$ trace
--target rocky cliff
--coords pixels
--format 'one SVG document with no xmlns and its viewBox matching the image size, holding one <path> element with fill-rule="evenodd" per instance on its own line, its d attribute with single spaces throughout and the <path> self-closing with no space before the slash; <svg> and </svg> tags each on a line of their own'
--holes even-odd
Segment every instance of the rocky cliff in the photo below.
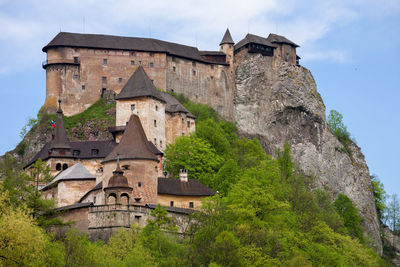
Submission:
<svg viewBox="0 0 400 267">
<path fill-rule="evenodd" d="M 240 132 L 246 136 L 259 138 L 266 150 L 273 154 L 277 146 L 281 147 L 286 140 L 290 143 L 294 159 L 302 171 L 317 178 L 317 186 L 324 188 L 334 197 L 339 193 L 344 193 L 355 203 L 363 220 L 363 226 L 377 252 L 382 253 L 382 245 L 379 228 L 379 221 L 377 216 L 368 167 L 360 150 L 355 144 L 351 146 L 352 156 L 342 150 L 342 145 L 328 129 L 325 114 L 325 107 L 322 99 L 317 91 L 316 84 L 309 70 L 304 67 L 274 62 L 270 58 L 257 55 L 246 54 L 236 67 L 236 88 L 234 100 L 234 119 Z"/>
</svg>

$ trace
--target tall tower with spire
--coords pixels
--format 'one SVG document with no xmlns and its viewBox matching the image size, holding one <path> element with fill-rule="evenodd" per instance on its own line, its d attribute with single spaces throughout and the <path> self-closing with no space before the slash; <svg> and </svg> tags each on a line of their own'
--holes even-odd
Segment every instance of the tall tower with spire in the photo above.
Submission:
<svg viewBox="0 0 400 267">
<path fill-rule="evenodd" d="M 228 27 L 220 43 L 220 51 L 225 53 L 226 55 L 226 62 L 233 66 L 234 47 L 234 42 L 232 38 L 230 32 Z"/>
<path fill-rule="evenodd" d="M 65 128 L 63 118 L 63 112 L 61 108 L 61 100 L 58 100 L 59 107 L 58 105 L 56 124 L 54 139 L 52 140 L 50 145 L 49 152 L 52 157 L 68 157 L 72 156 L 71 149 Z"/>
</svg>

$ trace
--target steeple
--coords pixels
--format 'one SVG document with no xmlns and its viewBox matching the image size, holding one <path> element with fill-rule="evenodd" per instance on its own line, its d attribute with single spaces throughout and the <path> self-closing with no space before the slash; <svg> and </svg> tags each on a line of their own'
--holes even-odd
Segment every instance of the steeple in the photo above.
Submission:
<svg viewBox="0 0 400 267">
<path fill-rule="evenodd" d="M 59 155 L 66 155 L 66 153 L 70 153 L 71 145 L 70 147 L 69 142 L 65 128 L 63 118 L 63 112 L 61 108 L 61 100 L 58 100 L 59 106 L 57 111 L 57 115 L 55 133 L 54 140 L 52 140 L 50 147 L 52 154 L 57 150 Z"/>
<path fill-rule="evenodd" d="M 233 39 L 232 38 L 228 27 L 221 41 L 220 46 L 224 44 L 229 44 L 233 45 L 234 43 Z"/>
<path fill-rule="evenodd" d="M 120 142 L 106 158 L 103 162 L 115 161 L 116 159 L 119 163 L 119 159 L 128 159 L 132 160 L 137 159 L 144 159 L 158 161 L 158 160 L 150 146 L 144 131 L 138 115 L 132 114 L 129 120 L 125 131 Z"/>
<path fill-rule="evenodd" d="M 161 94 L 154 85 L 153 83 L 146 73 L 143 67 L 139 66 L 137 70 L 133 74 L 127 82 L 119 94 L 115 98 L 116 100 L 123 99 L 130 99 L 144 97 L 151 97 L 156 99 L 162 102 L 165 102 Z"/>
</svg>

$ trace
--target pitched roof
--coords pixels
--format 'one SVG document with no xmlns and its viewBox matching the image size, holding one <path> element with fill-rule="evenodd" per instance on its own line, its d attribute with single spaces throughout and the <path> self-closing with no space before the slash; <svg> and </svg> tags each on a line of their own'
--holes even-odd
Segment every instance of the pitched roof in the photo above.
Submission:
<svg viewBox="0 0 400 267">
<path fill-rule="evenodd" d="M 298 45 L 293 42 L 289 40 L 285 37 L 280 35 L 270 33 L 267 39 L 272 43 L 281 43 L 288 44 L 294 47 L 299 47 Z"/>
<path fill-rule="evenodd" d="M 126 177 L 122 174 L 124 173 L 121 169 L 119 163 L 119 161 L 117 161 L 117 166 L 115 171 L 113 171 L 113 175 L 111 177 L 108 182 L 108 188 L 119 187 L 129 187 L 128 181 Z"/>
<path fill-rule="evenodd" d="M 140 65 L 127 82 L 119 94 L 115 98 L 116 100 L 121 99 L 129 99 L 143 97 L 151 97 L 159 100 L 165 103 L 165 101 L 151 80 L 147 75 L 143 67 Z"/>
<path fill-rule="evenodd" d="M 152 150 L 155 155 L 163 155 L 164 153 L 159 150 L 151 141 L 148 141 L 149 144 Z"/>
<path fill-rule="evenodd" d="M 248 33 L 245 37 L 245 38 L 240 41 L 236 44 L 234 48 L 236 50 L 250 43 L 254 43 L 277 48 L 277 45 L 272 43 L 266 38 Z"/>
<path fill-rule="evenodd" d="M 188 111 L 175 97 L 170 94 L 166 92 L 161 92 L 161 93 L 163 97 L 166 102 L 165 111 L 169 113 L 177 113 L 179 112 L 186 113 L 188 117 L 195 118 L 197 117 L 195 116 Z"/>
<path fill-rule="evenodd" d="M 96 177 L 89 172 L 82 164 L 78 163 L 74 165 L 61 172 L 57 175 L 54 178 L 50 183 L 41 189 L 41 190 L 45 190 L 51 187 L 61 181 L 74 180 L 96 180 Z"/>
<path fill-rule="evenodd" d="M 81 152 L 77 158 L 83 159 L 100 158 L 104 158 L 114 149 L 117 144 L 112 140 L 102 140 L 98 141 L 79 141 L 69 142 L 72 151 L 76 150 Z M 32 160 L 27 163 L 24 168 L 28 167 L 40 158 L 43 160 L 45 160 L 51 157 L 70 158 L 74 158 L 74 154 L 59 156 L 49 155 L 49 151 L 51 142 L 47 142 L 43 147 L 32 159 Z M 96 154 L 92 154 L 92 150 L 96 149 L 98 153 Z"/>
<path fill-rule="evenodd" d="M 227 27 L 227 29 L 220 43 L 220 45 L 225 44 L 234 44 L 234 42 L 231 36 L 229 29 Z"/>
<path fill-rule="evenodd" d="M 128 122 L 128 124 L 120 142 L 111 152 L 105 159 L 103 162 L 105 162 L 117 160 L 117 155 L 121 159 L 146 159 L 150 160 L 159 161 L 158 160 L 150 146 L 144 131 L 138 115 L 132 114 Z"/>
<path fill-rule="evenodd" d="M 215 195 L 215 191 L 214 191 L 201 183 L 197 180 L 190 179 L 187 181 L 181 181 L 180 179 L 168 178 L 158 178 L 158 194 L 164 194 L 182 196 L 210 196 Z"/>
<path fill-rule="evenodd" d="M 180 44 L 149 38 L 128 37 L 96 34 L 85 34 L 64 32 L 59 32 L 41 51 L 46 52 L 49 48 L 58 47 L 77 47 L 101 49 L 128 50 L 166 53 L 170 55 L 186 58 L 202 62 L 209 62 L 201 57 L 197 48 Z"/>
<path fill-rule="evenodd" d="M 70 149 L 69 141 L 66 132 L 63 119 L 63 112 L 61 108 L 61 100 L 59 100 L 59 107 L 57 111 L 57 117 L 56 122 L 55 135 L 54 140 L 52 140 L 50 147 L 50 149 Z"/>
</svg>

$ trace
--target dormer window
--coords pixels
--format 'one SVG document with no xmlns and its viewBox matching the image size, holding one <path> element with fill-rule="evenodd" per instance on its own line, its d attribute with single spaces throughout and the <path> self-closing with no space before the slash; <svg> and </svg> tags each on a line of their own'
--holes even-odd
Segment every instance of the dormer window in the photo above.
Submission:
<svg viewBox="0 0 400 267">
<path fill-rule="evenodd" d="M 80 153 L 80 150 L 73 150 L 73 156 L 75 157 L 79 157 Z"/>
<path fill-rule="evenodd" d="M 92 157 L 93 156 L 97 156 L 99 154 L 99 150 L 97 149 L 92 149 L 91 152 Z"/>
</svg>

